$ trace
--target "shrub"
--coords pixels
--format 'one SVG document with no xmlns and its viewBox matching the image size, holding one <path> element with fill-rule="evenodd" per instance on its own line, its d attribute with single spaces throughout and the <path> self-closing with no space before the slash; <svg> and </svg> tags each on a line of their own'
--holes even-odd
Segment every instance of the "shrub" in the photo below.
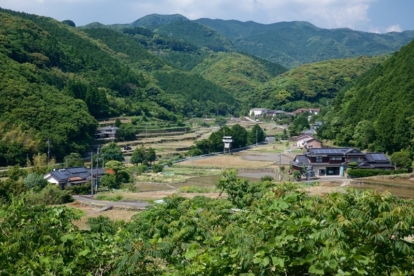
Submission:
<svg viewBox="0 0 414 276">
<path fill-rule="evenodd" d="M 137 166 L 137 171 L 138 175 L 140 175 L 148 170 L 148 166 L 143 164 L 141 164 Z"/>
<path fill-rule="evenodd" d="M 155 173 L 162 172 L 164 168 L 164 166 L 160 164 L 154 164 L 152 167 L 153 172 Z"/>
<path fill-rule="evenodd" d="M 52 184 L 48 184 L 42 191 L 38 193 L 32 191 L 25 195 L 26 204 L 31 205 L 42 205 L 40 204 L 50 205 L 63 204 L 74 201 L 71 195 L 68 191 L 64 190 L 61 190 L 56 186 Z"/>
<path fill-rule="evenodd" d="M 388 175 L 392 174 L 392 171 L 390 170 L 372 169 L 354 169 L 348 168 L 347 171 L 348 176 L 353 177 L 359 178 L 362 177 L 367 177 L 381 175 Z"/>
<path fill-rule="evenodd" d="M 65 190 L 67 190 L 70 194 L 75 195 L 83 195 L 90 194 L 91 192 L 91 187 L 90 183 L 83 183 L 85 184 L 78 185 L 74 185 L 70 187 L 66 187 Z"/>
<path fill-rule="evenodd" d="M 274 180 L 274 178 L 273 177 L 269 175 L 264 175 L 266 176 L 261 177 L 261 182 L 267 181 L 271 181 L 270 182 Z"/>
<path fill-rule="evenodd" d="M 27 189 L 32 190 L 39 191 L 43 189 L 49 183 L 44 179 L 43 175 L 35 173 L 30 173 L 24 178 L 23 182 Z"/>
</svg>

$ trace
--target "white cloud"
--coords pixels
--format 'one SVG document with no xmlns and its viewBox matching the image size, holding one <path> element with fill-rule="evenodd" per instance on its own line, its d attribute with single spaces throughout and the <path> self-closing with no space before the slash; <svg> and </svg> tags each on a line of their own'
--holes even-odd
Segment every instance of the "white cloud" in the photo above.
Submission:
<svg viewBox="0 0 414 276">
<path fill-rule="evenodd" d="M 399 25 L 397 24 L 395 25 L 393 25 L 386 28 L 386 32 L 401 32 L 401 29 Z"/>
</svg>

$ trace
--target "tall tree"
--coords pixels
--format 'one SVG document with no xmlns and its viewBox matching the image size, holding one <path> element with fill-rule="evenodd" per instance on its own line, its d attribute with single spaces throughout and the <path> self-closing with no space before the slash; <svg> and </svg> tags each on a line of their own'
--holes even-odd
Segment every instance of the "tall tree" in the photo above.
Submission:
<svg viewBox="0 0 414 276">
<path fill-rule="evenodd" d="M 121 148 L 114 142 L 111 142 L 106 145 L 102 147 L 100 154 L 101 154 L 101 158 L 104 158 L 105 162 L 107 161 L 114 160 L 123 162 L 125 159 L 122 152 Z"/>
</svg>

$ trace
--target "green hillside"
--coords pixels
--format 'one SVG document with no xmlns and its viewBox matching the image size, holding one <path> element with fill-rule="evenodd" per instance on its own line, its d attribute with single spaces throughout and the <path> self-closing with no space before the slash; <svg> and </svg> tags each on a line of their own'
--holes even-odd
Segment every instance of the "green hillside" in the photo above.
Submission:
<svg viewBox="0 0 414 276">
<path fill-rule="evenodd" d="M 215 20 L 203 18 L 195 21 L 212 28 L 230 39 L 238 50 L 243 51 L 280 64 L 288 68 L 292 68 L 301 64 L 333 59 L 353 57 L 364 55 L 374 56 L 396 51 L 406 44 L 414 38 L 414 31 L 407 31 L 400 33 L 395 33 L 379 34 L 356 31 L 349 29 L 325 29 L 319 28 L 307 22 L 283 22 L 265 25 L 253 22 L 241 22 L 233 20 Z"/>
<path fill-rule="evenodd" d="M 146 27 L 150 29 L 153 29 L 159 26 L 160 26 L 172 23 L 178 21 L 188 21 L 190 20 L 180 14 L 166 15 L 155 14 L 151 14 L 146 16 L 145 16 L 135 21 L 131 24 L 134 27 Z"/>
<path fill-rule="evenodd" d="M 353 83 L 362 75 L 374 67 L 380 64 L 386 60 L 388 56 L 369 57 L 363 56 L 364 57 L 331 60 L 302 65 L 292 69 L 285 73 L 275 77 L 259 86 L 254 94 L 250 94 L 246 102 L 252 107 L 259 106 L 274 109 L 294 110 L 301 107 L 324 106 L 330 102 L 342 88 Z"/>
<path fill-rule="evenodd" d="M 249 95 L 254 94 L 258 86 L 268 81 L 273 77 L 286 71 L 286 69 L 279 65 L 254 57 L 238 53 L 225 53 L 212 53 L 201 63 L 192 70 L 192 71 L 213 82 L 231 92 L 233 96 L 244 102 L 248 99 Z"/>
<path fill-rule="evenodd" d="M 97 28 L 83 31 L 50 18 L 4 10 L 0 10 L 0 67 L 0 120 L 1 124 L 0 141 L 0 165 L 26 163 L 26 157 L 38 152 L 46 152 L 46 140 L 51 139 L 51 153 L 59 159 L 71 152 L 85 152 L 93 139 L 97 125 L 96 118 L 123 115 L 141 115 L 173 121 L 178 120 L 198 107 L 197 114 L 208 112 L 209 108 L 198 101 L 197 90 L 181 98 L 171 97 L 178 91 L 186 91 L 188 84 L 184 86 L 176 85 L 172 89 L 152 75 L 159 70 L 181 73 L 128 35 L 102 28 Z M 219 92 L 210 94 L 209 100 L 216 106 L 226 98 L 222 111 L 237 108 L 237 103 L 226 91 L 203 79 L 197 79 L 203 86 L 203 93 L 210 90 Z M 166 87 L 167 93 L 159 87 Z M 181 108 L 186 105 L 186 112 Z"/>
<path fill-rule="evenodd" d="M 413 150 L 412 144 L 414 136 L 413 128 L 414 124 L 414 80 L 411 75 L 414 70 L 414 42 L 411 42 L 388 60 L 367 74 L 354 85 L 342 91 L 338 95 L 333 106 L 325 116 L 326 124 L 321 130 L 321 137 L 335 140 L 338 145 L 353 145 L 372 150 L 391 153 L 404 149 Z"/>
</svg>

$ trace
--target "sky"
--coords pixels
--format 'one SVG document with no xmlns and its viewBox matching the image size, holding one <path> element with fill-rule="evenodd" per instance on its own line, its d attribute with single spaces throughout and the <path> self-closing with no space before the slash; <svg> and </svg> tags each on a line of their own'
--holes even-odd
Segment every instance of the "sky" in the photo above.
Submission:
<svg viewBox="0 0 414 276">
<path fill-rule="evenodd" d="M 318 27 L 330 29 L 335 28 L 348 28 L 367 32 L 384 33 L 394 31 L 414 30 L 414 1 L 410 0 L 207 0 L 76 0 L 0 0 L 0 7 L 6 9 L 51 17 L 61 21 L 69 19 L 79 26 L 94 22 L 99 22 L 103 24 L 126 24 L 150 14 L 180 14 L 190 19 L 206 18 L 217 19 L 233 19 L 241 21 L 254 21 L 260 23 L 267 24 L 285 21 L 307 21 Z"/>
</svg>

